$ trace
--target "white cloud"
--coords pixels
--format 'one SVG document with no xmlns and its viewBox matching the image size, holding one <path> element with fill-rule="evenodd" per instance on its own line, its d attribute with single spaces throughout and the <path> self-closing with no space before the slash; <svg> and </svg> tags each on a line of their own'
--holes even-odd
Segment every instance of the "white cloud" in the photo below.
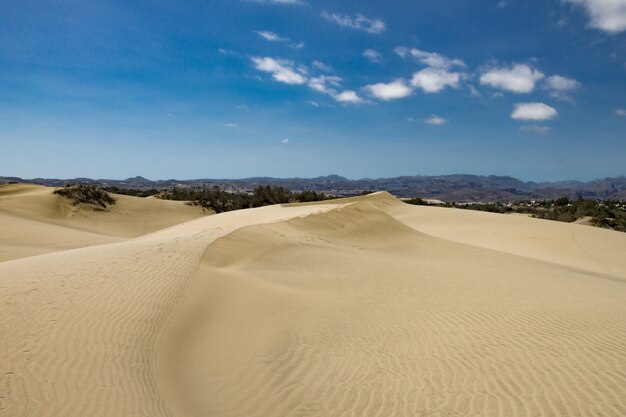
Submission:
<svg viewBox="0 0 626 417">
<path fill-rule="evenodd" d="M 465 63 L 459 59 L 451 59 L 438 53 L 423 51 L 416 48 L 409 49 L 404 47 L 398 47 L 393 50 L 399 55 L 404 58 L 410 55 L 411 56 L 422 63 L 430 67 L 435 68 L 449 69 L 455 66 L 461 67 L 465 67 Z"/>
<path fill-rule="evenodd" d="M 293 61 L 276 59 L 268 57 L 252 57 L 251 59 L 257 70 L 270 73 L 276 81 L 292 85 L 301 85 L 305 84 L 313 90 L 327 95 L 331 97 L 335 100 L 342 103 L 362 103 L 364 100 L 351 90 L 346 90 L 339 92 L 342 80 L 340 77 L 332 75 L 325 75 L 309 76 L 308 70 L 305 66 L 296 65 Z M 318 61 L 314 61 L 313 66 L 319 68 L 329 68 L 320 63 L 314 64 Z"/>
<path fill-rule="evenodd" d="M 525 64 L 517 64 L 511 67 L 497 68 L 493 68 L 486 71 L 480 76 L 480 81 L 481 85 L 488 85 L 492 87 L 517 93 L 531 93 L 535 88 L 536 82 L 543 78 L 544 74 L 537 70 Z"/>
<path fill-rule="evenodd" d="M 411 85 L 416 88 L 420 88 L 427 93 L 437 93 L 448 87 L 458 88 L 460 81 L 466 76 L 463 73 L 450 71 L 454 67 L 465 67 L 465 63 L 459 59 L 452 59 L 435 52 L 429 52 L 414 48 L 410 48 L 399 46 L 393 49 L 397 55 L 403 58 L 412 57 L 428 67 L 412 74 Z"/>
<path fill-rule="evenodd" d="M 379 83 L 365 86 L 364 88 L 368 93 L 377 98 L 383 100 L 388 101 L 403 98 L 408 96 L 412 93 L 412 89 L 403 79 L 398 79 L 390 83 Z"/>
<path fill-rule="evenodd" d="M 619 109 L 615 109 L 615 114 L 620 117 L 626 117 L 626 109 L 622 108 L 617 108 Z"/>
<path fill-rule="evenodd" d="M 377 51 L 373 49 L 367 49 L 363 52 L 363 56 L 367 58 L 370 62 L 375 63 L 380 63 L 382 62 L 382 58 L 381 54 Z"/>
<path fill-rule="evenodd" d="M 424 123 L 431 125 L 438 126 L 442 125 L 448 122 L 447 121 L 447 120 L 441 117 L 434 115 L 432 115 L 432 116 L 424 120 Z"/>
<path fill-rule="evenodd" d="M 319 61 L 313 61 L 311 64 L 311 66 L 315 69 L 319 71 L 326 72 L 332 72 L 333 68 Z"/>
<path fill-rule="evenodd" d="M 234 51 L 223 48 L 218 48 L 218 52 L 221 54 L 226 55 L 238 55 L 240 54 Z"/>
<path fill-rule="evenodd" d="M 281 141 L 282 144 L 287 144 L 289 143 L 289 139 L 287 138 L 283 139 Z"/>
<path fill-rule="evenodd" d="M 564 92 L 573 90 L 579 87 L 579 82 L 573 79 L 565 77 L 558 75 L 554 75 L 546 78 L 546 84 L 548 88 L 555 90 Z"/>
<path fill-rule="evenodd" d="M 555 118 L 558 114 L 555 109 L 543 103 L 533 102 L 535 103 L 519 103 L 515 104 L 514 110 L 511 114 L 511 118 L 518 120 L 550 120 Z"/>
<path fill-rule="evenodd" d="M 399 47 L 394 48 L 394 52 L 399 56 L 404 59 L 405 58 L 409 55 L 410 51 L 410 49 L 406 47 L 402 46 L 397 46 Z"/>
<path fill-rule="evenodd" d="M 317 77 L 311 77 L 308 82 L 309 87 L 316 91 L 331 95 L 333 95 L 337 92 L 331 87 L 328 86 L 330 85 L 335 87 L 339 87 L 342 80 L 340 77 L 334 76 L 326 76 L 322 75 Z"/>
<path fill-rule="evenodd" d="M 233 128 L 238 127 L 238 124 L 236 123 L 226 123 L 222 125 L 225 127 Z"/>
<path fill-rule="evenodd" d="M 295 49 L 300 49 L 304 47 L 304 42 L 295 43 L 290 39 L 286 37 L 282 37 L 275 33 L 270 31 L 255 31 L 255 33 L 264 39 L 270 42 L 282 42 Z"/>
<path fill-rule="evenodd" d="M 333 97 L 336 101 L 343 103 L 348 103 L 355 104 L 362 103 L 363 99 L 359 97 L 355 91 L 350 90 L 346 90 L 338 94 Z"/>
<path fill-rule="evenodd" d="M 549 77 L 545 81 L 545 86 L 550 92 L 550 96 L 556 99 L 567 101 L 573 100 L 568 96 L 568 93 L 580 87 L 580 83 L 576 80 L 558 75 L 554 75 Z"/>
<path fill-rule="evenodd" d="M 379 19 L 370 19 L 358 13 L 354 18 L 347 15 L 336 14 L 334 13 L 331 14 L 322 10 L 321 15 L 326 21 L 333 22 L 341 26 L 363 31 L 374 34 L 379 34 L 385 31 L 386 29 L 385 23 Z"/>
<path fill-rule="evenodd" d="M 312 106 L 315 107 L 320 107 L 320 104 L 318 102 L 311 100 L 307 100 L 307 103 Z"/>
<path fill-rule="evenodd" d="M 275 33 L 268 31 L 255 31 L 259 36 L 268 41 L 275 42 L 282 41 L 286 40 Z"/>
<path fill-rule="evenodd" d="M 549 132 L 551 127 L 539 125 L 525 125 L 520 127 L 520 130 L 527 132 L 539 134 L 545 134 Z"/>
<path fill-rule="evenodd" d="M 618 33 L 626 30 L 626 0 L 562 0 L 565 2 L 569 2 L 584 8 L 590 20 L 589 26 L 603 31 L 612 34 Z"/>
<path fill-rule="evenodd" d="M 470 84 L 469 83 L 468 88 L 470 92 L 470 95 L 473 97 L 477 97 L 481 96 L 480 92 L 476 89 L 477 88 Z"/>
<path fill-rule="evenodd" d="M 426 68 L 414 73 L 411 82 L 412 87 L 420 88 L 427 93 L 437 93 L 448 87 L 458 88 L 462 75 L 456 72 L 448 72 L 447 70 L 439 68 Z"/>
<path fill-rule="evenodd" d="M 256 68 L 261 71 L 271 73 L 273 78 L 277 81 L 292 85 L 298 85 L 303 84 L 307 81 L 305 77 L 306 73 L 302 68 L 296 68 L 292 61 L 284 60 L 278 60 L 268 57 L 253 57 L 251 58 L 254 63 Z"/>
</svg>

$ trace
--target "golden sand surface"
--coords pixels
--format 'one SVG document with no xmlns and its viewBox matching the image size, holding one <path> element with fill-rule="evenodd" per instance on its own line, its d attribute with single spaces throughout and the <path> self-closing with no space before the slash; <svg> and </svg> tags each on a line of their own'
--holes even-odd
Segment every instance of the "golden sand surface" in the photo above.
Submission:
<svg viewBox="0 0 626 417">
<path fill-rule="evenodd" d="M 181 203 L 121 196 L 108 213 L 78 209 L 42 186 L 0 186 L 0 417 L 279 416 L 625 416 L 626 403 L 626 234 L 591 227 L 513 216 L 432 207 L 410 206 L 385 193 L 320 203 L 281 205 L 204 216 L 198 209 Z"/>
</svg>

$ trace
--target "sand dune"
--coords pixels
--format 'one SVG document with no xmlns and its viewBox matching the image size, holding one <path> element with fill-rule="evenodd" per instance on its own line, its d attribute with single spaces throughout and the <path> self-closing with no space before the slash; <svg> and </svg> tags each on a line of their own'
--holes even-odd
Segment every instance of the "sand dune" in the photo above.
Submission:
<svg viewBox="0 0 626 417">
<path fill-rule="evenodd" d="M 140 236 L 159 229 L 203 216 L 202 209 L 188 206 L 181 202 L 139 198 L 115 194 L 116 205 L 110 206 L 107 213 L 74 206 L 65 198 L 52 194 L 53 188 L 27 184 L 12 184 L 0 186 L 0 224 L 3 228 L 0 232 L 0 261 L 25 257 L 62 250 L 122 241 L 128 238 Z"/>
<path fill-rule="evenodd" d="M 265 207 L 203 217 L 133 237 L 108 235 L 120 240 L 0 263 L 0 416 L 534 416 L 626 416 L 626 265 L 619 255 L 626 249 L 626 234 L 519 217 L 405 205 L 383 192 L 367 197 L 316 204 Z M 59 235 L 70 230 L 91 233 L 107 230 L 106 220 L 93 227 L 86 218 L 78 227 L 60 227 L 56 221 L 45 221 Z M 16 216 L 5 199 L 0 225 Z"/>
</svg>

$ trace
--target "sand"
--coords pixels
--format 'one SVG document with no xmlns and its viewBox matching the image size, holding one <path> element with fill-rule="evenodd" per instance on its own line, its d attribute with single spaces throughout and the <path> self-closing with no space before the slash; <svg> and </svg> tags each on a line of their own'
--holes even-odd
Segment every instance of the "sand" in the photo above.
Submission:
<svg viewBox="0 0 626 417">
<path fill-rule="evenodd" d="M 369 196 L 317 204 L 274 206 L 188 219 L 187 206 L 170 207 L 160 215 L 156 205 L 144 233 L 115 213 L 80 214 L 80 222 L 50 220 L 49 208 L 31 207 L 17 217 L 8 200 L 0 200 L 1 243 L 23 248 L 22 258 L 0 262 L 0 416 L 563 416 L 626 416 L 626 254 L 626 234 L 580 225 L 453 209 L 409 206 L 382 192 Z M 29 242 L 6 234 L 3 227 L 17 218 L 41 235 L 48 253 L 28 252 Z M 55 246 L 56 241 L 72 242 L 75 248 Z M 97 241 L 93 236 L 107 236 L 114 241 Z M 174 217 L 183 224 L 166 224 Z"/>
<path fill-rule="evenodd" d="M 65 198 L 52 194 L 53 189 L 42 186 L 27 184 L 0 185 L 0 224 L 2 228 L 0 235 L 0 261 L 88 246 L 117 242 L 140 236 L 166 227 L 202 217 L 206 214 L 200 208 L 188 206 L 182 202 L 140 198 L 113 194 L 117 204 L 108 207 L 106 215 L 97 211 L 74 206 Z"/>
</svg>

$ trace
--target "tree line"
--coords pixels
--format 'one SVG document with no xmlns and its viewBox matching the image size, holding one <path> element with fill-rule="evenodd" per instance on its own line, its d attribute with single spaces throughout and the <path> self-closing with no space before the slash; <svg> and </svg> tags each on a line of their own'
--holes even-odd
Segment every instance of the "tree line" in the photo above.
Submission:
<svg viewBox="0 0 626 417">
<path fill-rule="evenodd" d="M 228 192 L 218 186 L 195 188 L 191 188 L 175 187 L 170 190 L 162 191 L 155 196 L 164 199 L 182 201 L 186 201 L 190 204 L 200 206 L 206 209 L 218 213 L 235 210 L 259 207 L 270 205 L 298 202 L 310 202 L 328 200 L 336 198 L 323 193 L 319 193 L 315 191 L 307 190 L 299 192 L 292 191 L 282 186 L 261 186 L 254 187 L 252 193 L 236 193 Z"/>
</svg>

